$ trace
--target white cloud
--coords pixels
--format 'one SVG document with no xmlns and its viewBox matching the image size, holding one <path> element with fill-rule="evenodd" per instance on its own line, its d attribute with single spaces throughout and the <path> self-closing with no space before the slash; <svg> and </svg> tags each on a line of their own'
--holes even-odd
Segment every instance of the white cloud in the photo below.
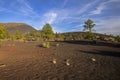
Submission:
<svg viewBox="0 0 120 80">
<path fill-rule="evenodd" d="M 42 29 L 42 28 L 47 23 L 51 24 L 51 25 L 54 24 L 55 21 L 55 22 L 58 16 L 58 14 L 56 12 L 50 11 L 43 14 L 42 17 L 37 20 L 34 21 L 32 22 L 35 22 L 34 25 L 39 27 L 36 27 L 36 29 Z M 39 25 L 39 26 L 38 26 Z"/>
<path fill-rule="evenodd" d="M 61 32 L 67 30 L 67 27 L 71 32 L 71 30 L 76 31 L 82 31 L 83 27 L 84 21 L 88 19 L 89 16 L 90 18 L 90 15 L 84 14 L 82 14 L 88 11 L 90 11 L 90 9 L 94 7 L 98 1 L 101 1 L 99 0 L 95 0 L 87 4 L 84 4 L 84 6 L 78 5 L 74 5 L 77 6 L 72 9 L 68 8 L 65 8 L 65 7 L 67 4 L 69 0 L 64 0 L 62 5 L 60 7 L 59 9 L 53 8 L 55 9 L 51 8 L 53 9 L 49 8 L 51 9 L 45 13 L 41 14 L 41 16 L 39 16 L 39 15 L 30 4 L 27 0 L 18 0 L 14 1 L 16 3 L 13 3 L 11 1 L 11 7 L 6 10 L 7 12 L 12 13 L 13 13 L 18 16 L 20 15 L 21 16 L 25 16 L 30 17 L 22 21 L 29 23 L 30 24 L 33 24 L 31 25 L 37 28 L 35 29 L 41 29 L 46 23 L 50 23 L 52 26 L 55 32 L 58 31 L 56 32 Z M 120 26 L 119 28 L 120 22 L 120 17 L 116 18 L 118 17 L 112 17 L 112 18 L 96 20 L 97 19 L 93 19 L 93 21 L 96 21 L 95 24 L 100 26 L 95 26 L 95 27 L 97 31 L 98 32 L 112 34 L 116 34 L 120 32 Z M 98 5 L 98 6 L 95 10 L 90 13 L 93 14 L 99 14 L 104 10 L 107 8 L 108 8 L 109 4 L 111 4 L 113 2 L 117 2 L 119 1 L 120 3 L 120 0 L 107 0 L 104 2 L 100 3 L 100 5 Z M 1 11 L 5 10 L 0 4 L 0 11 Z M 61 7 L 62 6 L 62 9 Z"/>
<path fill-rule="evenodd" d="M 96 25 L 94 28 L 95 29 L 97 33 L 103 33 L 116 35 L 120 35 L 120 16 L 113 16 L 111 17 L 105 18 L 101 18 L 97 19 L 99 18 L 94 19 L 96 18 L 92 19 Z M 82 31 L 84 27 L 83 28 L 84 23 L 85 22 L 78 24 L 77 25 L 72 27 L 71 31 Z"/>
<path fill-rule="evenodd" d="M 83 31 L 83 24 L 79 24 L 75 26 L 74 27 L 71 31 Z"/>
<path fill-rule="evenodd" d="M 88 3 L 83 6 L 80 6 L 76 8 L 70 9 L 66 9 L 66 8 L 55 11 L 58 13 L 57 21 L 54 23 L 58 23 L 66 21 L 68 22 L 64 24 L 70 24 L 75 22 L 79 22 L 81 20 L 85 20 L 86 19 L 85 16 L 87 15 L 81 14 L 87 11 L 96 4 L 99 0 L 95 0 L 95 1 Z M 66 0 L 64 2 L 64 4 L 67 4 L 68 1 Z"/>
<path fill-rule="evenodd" d="M 84 18 L 85 17 L 81 15 L 80 17 L 77 16 L 83 13 L 89 9 L 90 8 L 94 6 L 98 1 L 98 0 L 97 1 L 95 0 L 96 1 L 87 4 L 82 7 L 75 9 L 77 8 L 71 9 L 65 9 L 67 8 L 61 9 L 57 9 L 56 11 L 56 9 L 48 11 L 48 12 L 43 14 L 43 16 L 37 24 L 40 24 L 42 28 L 45 23 L 56 24 L 61 24 L 62 23 L 63 25 L 63 22 L 65 26 L 65 24 L 70 25 L 71 23 L 78 22 Z M 64 4 L 64 6 L 67 4 L 68 0 L 65 0 L 63 4 Z M 54 28 L 57 29 L 56 31 L 58 31 L 59 28 Z"/>
<path fill-rule="evenodd" d="M 105 9 L 106 6 L 102 4 L 97 8 L 97 9 L 91 12 L 93 14 L 100 14 L 101 13 L 103 9 Z M 101 5 L 102 5 L 102 6 L 101 7 Z"/>
<path fill-rule="evenodd" d="M 38 16 L 38 15 L 30 5 L 28 1 L 26 0 L 17 0 L 17 3 L 12 5 L 13 6 L 20 4 L 19 5 L 19 7 L 18 12 L 22 15 L 31 17 L 35 17 Z M 16 8 L 16 10 L 17 10 L 17 9 Z"/>
<path fill-rule="evenodd" d="M 116 35 L 117 33 L 117 35 L 120 34 L 120 16 L 118 17 L 111 17 L 108 19 L 104 19 L 96 20 L 96 26 L 97 32 L 103 33 L 112 34 Z"/>
<path fill-rule="evenodd" d="M 65 24 L 69 23 L 67 24 L 74 22 L 78 22 L 78 20 L 82 20 L 80 19 L 85 18 L 81 15 L 80 17 L 77 16 L 83 13 L 89 9 L 90 8 L 94 6 L 99 0 L 96 0 L 92 2 L 87 4 L 82 7 L 75 9 L 77 8 L 71 9 L 65 9 L 67 8 L 61 9 L 57 9 L 51 10 L 44 14 L 42 20 L 42 22 L 40 23 L 45 24 L 47 22 L 52 23 L 59 24 L 63 22 L 64 24 Z M 66 0 L 63 2 L 63 6 L 65 6 L 68 2 L 68 0 Z M 68 23 L 64 23 L 65 21 Z"/>
<path fill-rule="evenodd" d="M 97 14 L 101 14 L 101 12 L 107 8 L 108 8 L 108 5 L 114 2 L 120 2 L 120 0 L 109 0 L 105 2 L 102 2 L 96 9 L 91 12 L 92 15 Z"/>
<path fill-rule="evenodd" d="M 56 19 L 58 15 L 56 14 L 58 13 L 52 12 L 47 12 L 49 13 L 45 13 L 43 17 L 45 22 L 48 23 L 52 24 L 52 22 L 53 24 Z"/>
<path fill-rule="evenodd" d="M 87 4 L 80 8 L 77 12 L 77 14 L 82 14 L 83 13 L 95 5 L 99 0 L 96 0 L 92 2 Z"/>
<path fill-rule="evenodd" d="M 39 16 L 30 5 L 28 1 L 26 0 L 14 0 L 16 1 L 12 1 L 7 5 L 9 6 L 4 6 L 6 5 L 6 1 L 1 1 L 3 2 L 0 1 L 0 11 L 5 11 L 3 12 L 11 13 L 16 15 L 20 15 L 27 16 L 33 18 L 34 17 L 38 17 Z M 3 5 L 2 7 L 1 5 L 1 3 Z"/>
</svg>

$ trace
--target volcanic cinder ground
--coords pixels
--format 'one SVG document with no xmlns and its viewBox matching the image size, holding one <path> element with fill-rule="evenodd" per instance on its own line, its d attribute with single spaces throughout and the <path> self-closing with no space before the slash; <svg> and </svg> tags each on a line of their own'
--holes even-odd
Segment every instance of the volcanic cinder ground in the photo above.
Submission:
<svg viewBox="0 0 120 80">
<path fill-rule="evenodd" d="M 81 43 L 72 42 L 50 42 L 51 45 L 49 49 L 48 48 L 44 48 L 40 45 L 43 43 L 39 42 L 25 42 L 27 43 L 22 42 L 18 42 L 6 41 L 7 42 L 3 42 L 3 44 L 1 48 L 0 49 L 0 80 L 120 80 L 120 47 L 118 47 L 107 45 L 99 45 L 97 44 L 95 45 L 87 43 L 87 42 L 83 44 Z M 53 63 L 53 60 L 57 61 L 56 62 L 56 64 Z M 69 65 L 66 65 L 66 63 L 68 60 Z M 58 46 L 56 46 L 57 43 L 60 45 Z"/>
</svg>

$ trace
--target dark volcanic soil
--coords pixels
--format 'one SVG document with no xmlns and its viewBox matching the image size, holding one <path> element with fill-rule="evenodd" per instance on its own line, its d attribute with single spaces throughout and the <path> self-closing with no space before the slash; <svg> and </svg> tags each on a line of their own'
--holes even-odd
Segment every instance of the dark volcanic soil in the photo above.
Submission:
<svg viewBox="0 0 120 80">
<path fill-rule="evenodd" d="M 108 45 L 95 45 L 87 43 L 85 44 L 73 42 L 51 42 L 51 46 L 49 49 L 41 47 L 40 44 L 42 43 L 38 42 L 29 42 L 25 43 L 21 42 L 4 42 L 1 48 L 0 49 L 0 80 L 120 80 L 120 49 L 119 47 L 115 47 Z M 52 63 L 53 59 L 56 59 L 56 64 L 54 64 Z M 67 65 L 66 64 L 67 59 L 70 64 L 69 66 Z M 56 48 L 55 44 L 58 43 L 60 44 Z"/>
</svg>

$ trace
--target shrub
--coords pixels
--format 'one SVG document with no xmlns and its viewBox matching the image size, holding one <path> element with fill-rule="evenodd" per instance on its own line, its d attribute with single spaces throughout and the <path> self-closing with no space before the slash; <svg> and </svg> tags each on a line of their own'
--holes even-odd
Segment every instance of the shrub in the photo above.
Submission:
<svg viewBox="0 0 120 80">
<path fill-rule="evenodd" d="M 120 41 L 120 36 L 117 36 L 116 39 L 119 43 Z"/>
<path fill-rule="evenodd" d="M 4 25 L 0 23 L 0 39 L 4 39 L 6 36 L 6 29 L 2 26 Z"/>
<path fill-rule="evenodd" d="M 96 36 L 96 39 L 99 39 L 100 37 L 101 36 Z"/>
<path fill-rule="evenodd" d="M 97 40 L 100 39 L 100 36 L 94 34 L 92 38 L 93 40 Z"/>
<path fill-rule="evenodd" d="M 46 42 L 46 48 L 50 48 L 50 43 L 48 42 Z"/>
<path fill-rule="evenodd" d="M 92 39 L 93 37 L 93 33 L 89 32 L 86 32 L 85 35 L 85 39 Z"/>
<path fill-rule="evenodd" d="M 114 42 L 115 40 L 115 38 L 111 37 L 106 37 L 105 36 L 104 41 L 109 41 Z"/>
<path fill-rule="evenodd" d="M 43 47 L 46 48 L 50 48 L 50 43 L 49 42 L 45 42 L 44 44 L 43 42 Z"/>
<path fill-rule="evenodd" d="M 97 44 L 97 40 L 93 40 L 93 44 Z"/>
<path fill-rule="evenodd" d="M 109 41 L 109 38 L 105 37 L 103 40 L 105 41 Z"/>
<path fill-rule="evenodd" d="M 108 39 L 113 42 L 115 42 L 115 38 L 111 37 Z"/>
<path fill-rule="evenodd" d="M 58 33 L 57 35 L 56 33 L 56 40 L 59 41 L 63 41 L 64 40 L 64 36 L 62 34 Z"/>
<path fill-rule="evenodd" d="M 59 45 L 59 43 L 57 43 L 56 46 L 57 48 Z"/>
<path fill-rule="evenodd" d="M 2 45 L 2 41 L 0 39 L 0 48 Z"/>
<path fill-rule="evenodd" d="M 16 30 L 14 34 L 14 36 L 16 40 L 23 39 L 23 34 L 18 30 Z"/>
<path fill-rule="evenodd" d="M 46 47 L 46 43 L 43 43 L 42 46 L 45 47 Z"/>
<path fill-rule="evenodd" d="M 79 35 L 74 36 L 74 40 L 79 40 L 83 39 L 83 36 L 79 34 Z"/>
</svg>

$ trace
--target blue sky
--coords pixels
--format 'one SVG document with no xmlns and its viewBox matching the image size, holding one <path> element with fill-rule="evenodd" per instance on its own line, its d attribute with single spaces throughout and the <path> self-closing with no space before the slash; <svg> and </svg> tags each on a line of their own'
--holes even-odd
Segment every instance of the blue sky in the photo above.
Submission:
<svg viewBox="0 0 120 80">
<path fill-rule="evenodd" d="M 43 25 L 46 23 L 50 23 L 53 28 L 54 32 L 63 32 L 78 31 L 82 31 L 83 29 L 84 22 L 89 18 L 93 20 L 96 25 L 94 28 L 96 31 L 97 32 L 101 33 L 114 34 L 120 34 L 120 0 L 0 0 L 0 22 L 4 23 L 13 22 L 19 22 L 28 24 L 32 26 L 36 29 L 42 29 Z"/>
</svg>

